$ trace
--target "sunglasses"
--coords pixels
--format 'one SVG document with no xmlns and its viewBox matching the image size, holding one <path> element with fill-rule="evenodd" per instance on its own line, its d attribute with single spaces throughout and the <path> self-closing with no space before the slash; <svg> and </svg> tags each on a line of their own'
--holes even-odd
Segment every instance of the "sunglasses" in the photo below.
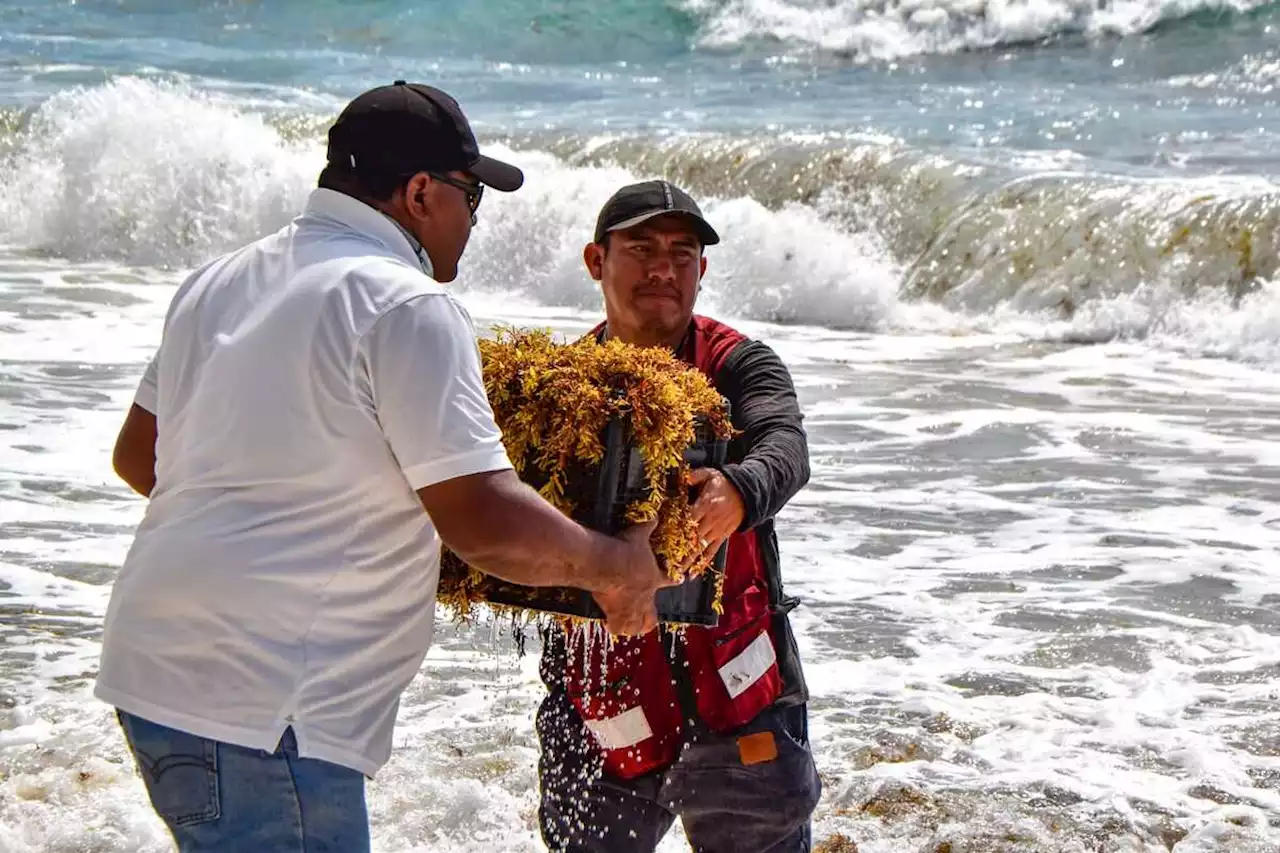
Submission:
<svg viewBox="0 0 1280 853">
<path fill-rule="evenodd" d="M 473 221 L 483 195 L 484 185 L 477 183 L 469 183 L 439 173 L 430 172 L 426 173 L 435 180 L 462 190 L 465 192 L 469 209 L 473 217 Z"/>
</svg>

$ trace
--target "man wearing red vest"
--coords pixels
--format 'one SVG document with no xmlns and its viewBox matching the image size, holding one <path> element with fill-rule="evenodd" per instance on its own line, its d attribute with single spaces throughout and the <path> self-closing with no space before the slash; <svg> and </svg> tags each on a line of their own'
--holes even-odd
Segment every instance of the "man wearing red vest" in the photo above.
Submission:
<svg viewBox="0 0 1280 853">
<path fill-rule="evenodd" d="M 693 311 L 707 261 L 702 250 L 720 239 L 688 194 L 664 180 L 624 186 L 601 208 L 593 240 L 584 249 L 585 266 L 603 290 L 607 318 L 590 333 L 600 342 L 611 336 L 640 346 L 664 346 L 707 375 L 731 406 L 731 419 L 739 432 L 723 468 L 695 470 L 693 508 L 707 557 L 727 541 L 722 613 L 715 627 L 660 628 L 641 637 L 614 639 L 609 649 L 557 628 L 545 631 L 541 675 L 550 692 L 538 712 L 541 834 L 550 850 L 565 853 L 652 853 L 678 815 L 696 853 L 807 853 L 810 848 L 810 817 L 822 791 L 807 736 L 807 689 L 787 613 L 798 603 L 783 594 L 773 518 L 810 477 L 807 444 L 791 374 L 770 347 Z"/>
</svg>

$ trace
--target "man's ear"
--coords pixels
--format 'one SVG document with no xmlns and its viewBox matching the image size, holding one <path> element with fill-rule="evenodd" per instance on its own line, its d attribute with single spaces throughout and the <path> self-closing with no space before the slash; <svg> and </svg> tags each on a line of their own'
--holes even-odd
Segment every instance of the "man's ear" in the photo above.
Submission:
<svg viewBox="0 0 1280 853">
<path fill-rule="evenodd" d="M 589 274 L 594 281 L 601 281 L 603 277 L 604 247 L 599 244 L 592 242 L 584 246 L 583 257 L 584 263 Z"/>
<path fill-rule="evenodd" d="M 430 213 L 430 202 L 437 186 L 424 171 L 412 176 L 403 186 L 403 196 L 402 203 L 406 211 L 414 218 L 427 218 Z"/>
</svg>

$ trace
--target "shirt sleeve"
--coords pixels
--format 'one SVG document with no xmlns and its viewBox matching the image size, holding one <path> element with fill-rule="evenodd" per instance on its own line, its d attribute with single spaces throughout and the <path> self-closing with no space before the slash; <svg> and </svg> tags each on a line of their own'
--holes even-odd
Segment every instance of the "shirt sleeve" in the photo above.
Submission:
<svg viewBox="0 0 1280 853">
<path fill-rule="evenodd" d="M 741 530 L 751 529 L 774 517 L 808 481 L 810 472 L 807 438 L 793 382 L 785 365 L 773 350 L 759 341 L 750 340 L 739 344 L 726 360 L 717 377 L 716 386 L 730 402 L 732 422 L 742 433 L 734 441 L 729 456 L 739 461 L 724 466 L 722 471 L 744 499 L 745 515 Z"/>
<path fill-rule="evenodd" d="M 166 331 L 174 311 L 188 291 L 207 274 L 212 267 L 226 262 L 229 256 L 224 255 L 207 262 L 187 275 L 177 288 L 168 305 L 162 330 L 161 343 L 156 349 L 146 368 L 137 388 L 132 403 L 154 415 L 158 415 L 158 370 Z"/>
<path fill-rule="evenodd" d="M 160 353 L 159 348 L 150 360 L 135 392 L 133 403 L 144 409 L 153 415 L 158 414 L 158 364 Z"/>
<path fill-rule="evenodd" d="M 439 482 L 471 474 L 512 468 L 483 385 L 480 357 L 472 321 L 463 308 L 447 294 L 416 295 L 385 312 L 360 341 L 369 404 L 406 479 L 414 490 Z"/>
</svg>

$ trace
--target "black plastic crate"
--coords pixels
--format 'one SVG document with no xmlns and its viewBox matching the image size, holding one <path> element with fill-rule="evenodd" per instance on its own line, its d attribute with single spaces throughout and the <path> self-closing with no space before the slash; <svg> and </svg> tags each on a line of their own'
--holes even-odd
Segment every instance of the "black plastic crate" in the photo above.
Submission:
<svg viewBox="0 0 1280 853">
<path fill-rule="evenodd" d="M 625 507 L 648 494 L 643 458 L 633 442 L 628 422 L 616 418 L 606 426 L 603 437 L 605 452 L 599 465 L 576 464 L 566 474 L 566 495 L 575 503 L 574 519 L 586 527 L 613 535 L 626 528 Z M 587 591 L 562 587 L 531 587 L 514 584 L 486 575 L 474 596 L 494 604 L 590 619 L 603 619 L 603 614 Z M 664 623 L 714 626 L 719 619 L 713 607 L 717 578 L 724 570 L 726 546 L 722 545 L 713 559 L 712 566 L 697 577 L 656 592 L 655 601 L 659 619 Z M 702 418 L 696 424 L 695 441 L 683 455 L 692 468 L 723 466 L 728 452 L 728 440 L 717 439 Z M 467 571 L 455 557 L 442 561 L 442 586 L 449 582 L 448 574 Z M 530 480 L 530 485 L 537 487 L 543 484 Z"/>
</svg>

